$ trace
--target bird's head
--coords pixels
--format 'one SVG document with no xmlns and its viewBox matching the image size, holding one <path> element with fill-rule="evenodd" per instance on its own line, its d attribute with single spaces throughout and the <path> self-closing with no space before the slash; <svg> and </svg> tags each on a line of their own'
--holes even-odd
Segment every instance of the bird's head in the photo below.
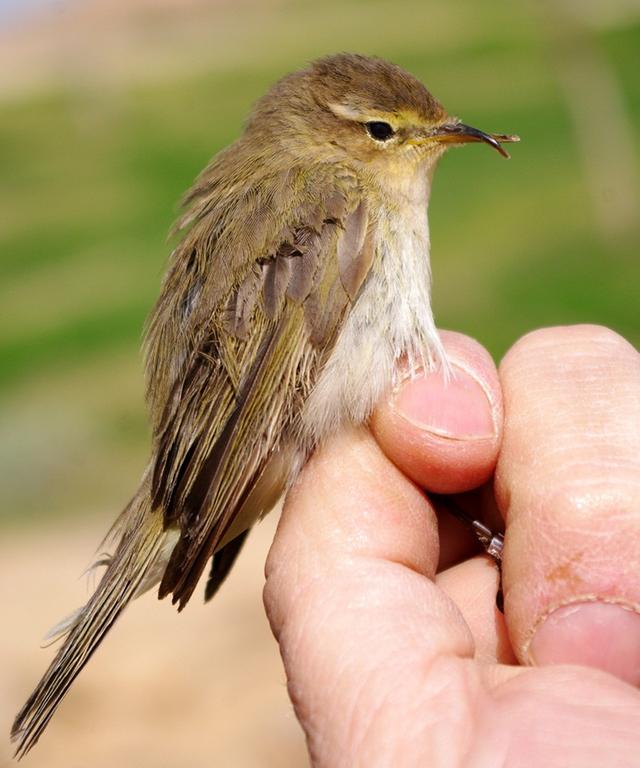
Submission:
<svg viewBox="0 0 640 768">
<path fill-rule="evenodd" d="M 306 69 L 283 78 L 257 103 L 247 126 L 247 135 L 310 161 L 332 159 L 355 162 L 377 167 L 383 172 L 434 163 L 451 143 L 485 142 L 508 158 L 500 143 L 516 141 L 518 137 L 488 134 L 466 125 L 451 117 L 419 80 L 398 66 L 381 59 L 352 54 L 338 54 L 318 60 Z"/>
</svg>

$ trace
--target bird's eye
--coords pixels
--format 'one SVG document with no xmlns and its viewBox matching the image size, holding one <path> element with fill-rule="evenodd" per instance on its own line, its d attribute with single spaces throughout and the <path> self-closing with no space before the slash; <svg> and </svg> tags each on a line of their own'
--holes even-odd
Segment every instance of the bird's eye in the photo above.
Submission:
<svg viewBox="0 0 640 768">
<path fill-rule="evenodd" d="M 379 121 L 371 121 L 364 124 L 369 135 L 376 140 L 383 142 L 388 141 L 393 136 L 395 132 L 391 125 L 385 122 Z"/>
</svg>

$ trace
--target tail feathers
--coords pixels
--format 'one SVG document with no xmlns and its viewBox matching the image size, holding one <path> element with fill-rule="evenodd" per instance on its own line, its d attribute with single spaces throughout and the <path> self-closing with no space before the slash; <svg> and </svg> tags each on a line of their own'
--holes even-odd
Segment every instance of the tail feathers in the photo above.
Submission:
<svg viewBox="0 0 640 768">
<path fill-rule="evenodd" d="M 66 616 L 55 625 L 48 630 L 43 640 L 41 647 L 48 647 L 67 636 L 76 624 L 80 621 L 85 610 L 86 606 L 82 606 Z"/>
<path fill-rule="evenodd" d="M 16 757 L 22 757 L 35 745 L 68 690 L 130 600 L 147 588 L 149 573 L 154 571 L 159 555 L 164 554 L 167 538 L 162 529 L 162 515 L 151 511 L 147 492 L 136 496 L 126 511 L 126 525 L 122 525 L 121 540 L 95 592 L 84 607 L 61 622 L 53 630 L 57 636 L 66 635 L 64 642 L 44 676 L 17 716 L 12 729 L 12 740 L 17 742 Z"/>
</svg>

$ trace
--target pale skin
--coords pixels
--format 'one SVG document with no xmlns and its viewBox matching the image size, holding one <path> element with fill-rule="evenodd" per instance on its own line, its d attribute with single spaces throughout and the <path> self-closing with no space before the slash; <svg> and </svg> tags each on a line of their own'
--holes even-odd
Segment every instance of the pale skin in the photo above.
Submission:
<svg viewBox="0 0 640 768">
<path fill-rule="evenodd" d="M 266 567 L 265 605 L 284 660 L 289 691 L 315 766 L 510 766 L 635 766 L 640 752 L 640 615 L 635 610 L 640 604 L 640 354 L 613 331 L 594 325 L 539 330 L 518 341 L 496 369 L 488 353 L 473 339 L 449 332 L 442 335 L 456 375 L 447 387 L 439 374 L 404 381 L 397 393 L 377 407 L 370 430 L 354 430 L 335 437 L 311 459 L 289 495 Z M 506 520 L 503 578 L 505 614 L 496 611 L 497 569 L 455 520 L 436 511 L 423 492 L 458 493 L 482 488 L 466 505 L 473 515 L 492 521 L 496 503 Z"/>
</svg>

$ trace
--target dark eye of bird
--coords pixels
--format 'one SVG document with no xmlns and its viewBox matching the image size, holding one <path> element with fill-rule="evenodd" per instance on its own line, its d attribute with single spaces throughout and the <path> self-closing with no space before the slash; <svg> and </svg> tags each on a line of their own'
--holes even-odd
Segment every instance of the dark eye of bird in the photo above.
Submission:
<svg viewBox="0 0 640 768">
<path fill-rule="evenodd" d="M 365 123 L 365 127 L 369 135 L 377 141 L 387 141 L 395 134 L 394 129 L 388 123 L 380 121 L 373 121 Z"/>
</svg>

